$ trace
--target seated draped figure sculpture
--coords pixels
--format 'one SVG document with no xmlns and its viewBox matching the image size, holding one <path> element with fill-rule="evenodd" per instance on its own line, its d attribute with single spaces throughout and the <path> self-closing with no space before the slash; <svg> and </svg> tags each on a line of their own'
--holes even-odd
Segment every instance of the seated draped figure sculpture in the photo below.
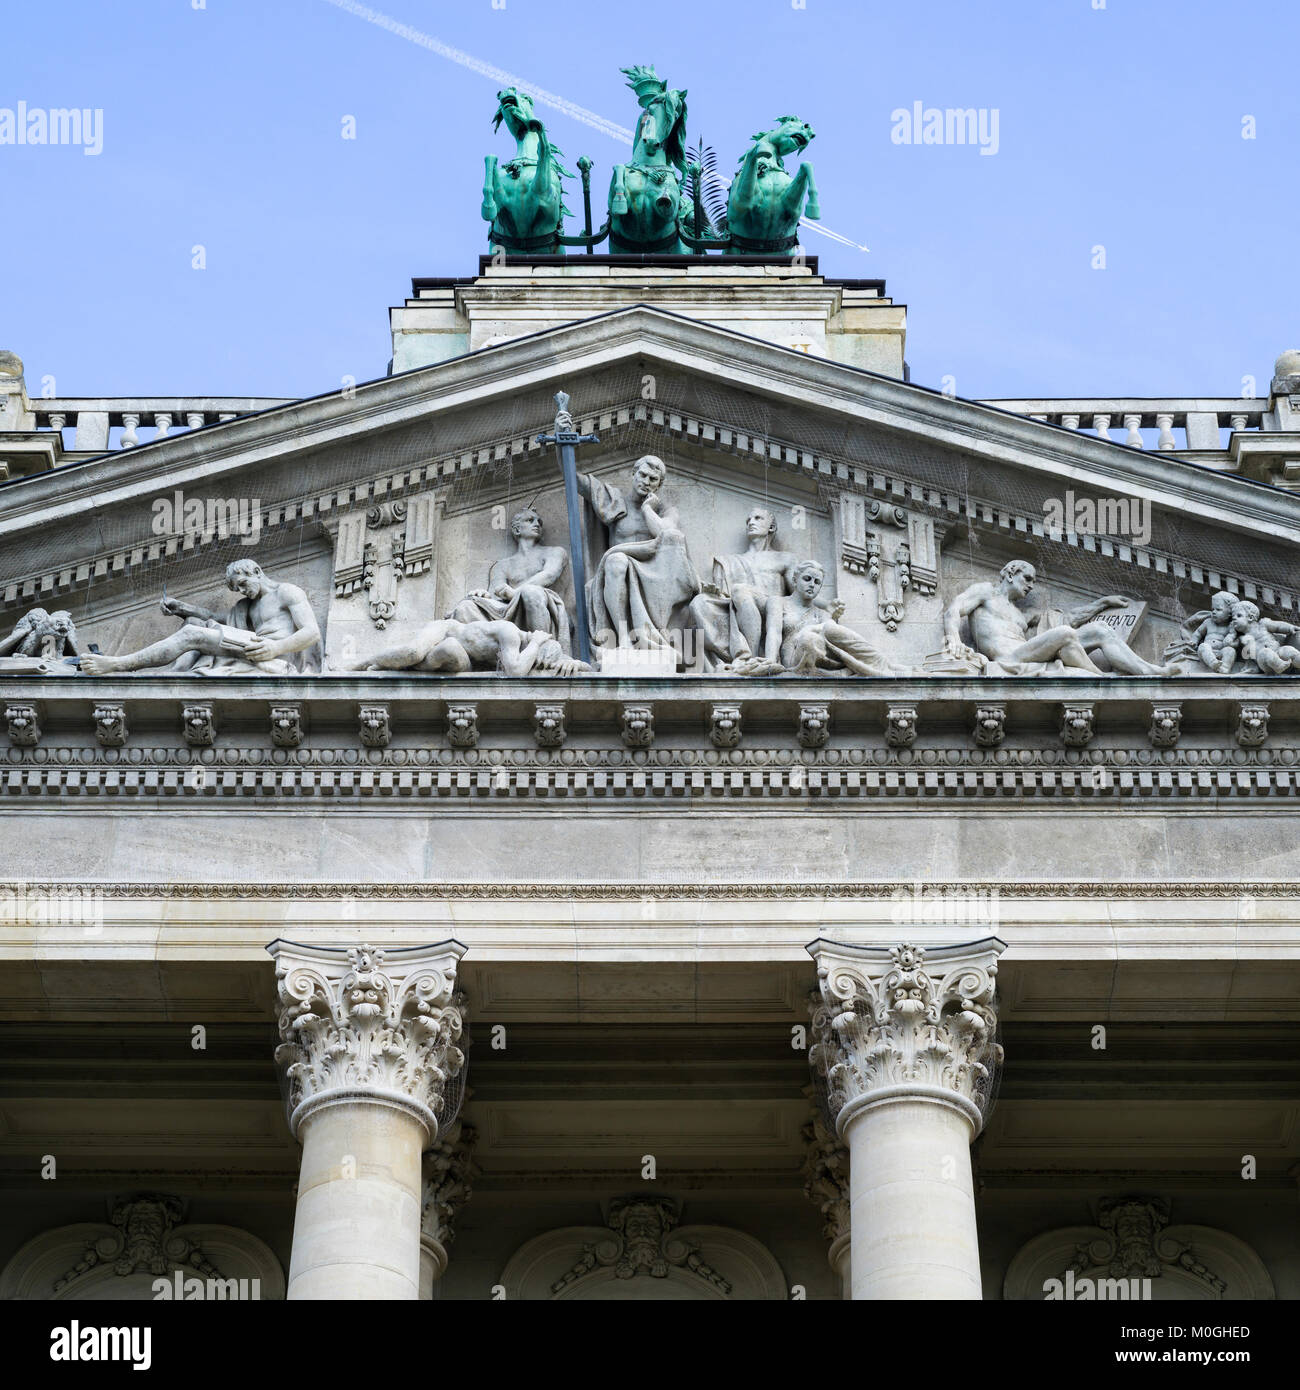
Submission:
<svg viewBox="0 0 1300 1390">
<path fill-rule="evenodd" d="M 775 514 L 764 506 L 754 506 L 745 521 L 749 544 L 743 553 L 713 557 L 713 578 L 689 604 L 690 623 L 701 633 L 700 643 L 704 669 L 736 670 L 747 675 L 747 667 L 764 662 L 764 621 L 768 600 L 790 592 L 790 574 L 798 558 L 791 552 L 775 549 L 777 526 Z"/>
<path fill-rule="evenodd" d="M 675 508 L 662 502 L 659 493 L 668 469 L 660 458 L 646 454 L 634 464 L 629 495 L 592 474 L 578 474 L 577 486 L 607 529 L 608 545 L 587 585 L 586 598 L 593 643 L 599 647 L 672 648 L 671 633 L 675 615 L 701 590 Z"/>
<path fill-rule="evenodd" d="M 911 674 L 907 669 L 895 667 L 860 634 L 840 624 L 844 604 L 835 602 L 828 613 L 820 596 L 825 576 L 823 567 L 816 561 L 807 560 L 797 563 L 791 571 L 792 595 L 769 598 L 766 613 L 765 657 L 769 663 L 791 671 L 806 673 L 843 671 L 862 676 L 885 677 Z"/>
<path fill-rule="evenodd" d="M 472 590 L 445 615 L 464 623 L 507 620 L 525 632 L 545 631 L 558 642 L 565 657 L 571 654 L 571 623 L 564 601 L 556 589 L 568 567 L 568 555 L 562 547 L 542 545 L 543 521 L 537 511 L 529 506 L 515 513 L 509 526 L 516 545 L 514 553 L 495 563 L 489 571 L 489 584 L 494 570 L 501 578 L 493 588 Z"/>
</svg>

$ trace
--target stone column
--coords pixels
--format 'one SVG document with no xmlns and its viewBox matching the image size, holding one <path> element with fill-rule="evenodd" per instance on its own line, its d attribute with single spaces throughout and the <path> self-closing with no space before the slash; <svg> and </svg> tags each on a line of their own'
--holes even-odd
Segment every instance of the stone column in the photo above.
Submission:
<svg viewBox="0 0 1300 1390">
<path fill-rule="evenodd" d="M 456 1120 L 424 1157 L 424 1178 L 420 1241 L 419 1297 L 424 1300 L 432 1299 L 434 1285 L 442 1276 L 448 1264 L 448 1248 L 454 1239 L 456 1216 L 472 1195 L 472 1185 L 481 1172 L 473 1157 L 478 1137 L 473 1126 Z"/>
<path fill-rule="evenodd" d="M 981 1129 L 994 1067 L 1000 1060 L 994 1008 L 996 964 L 1005 944 L 991 937 L 962 946 L 926 950 L 912 945 L 868 949 L 819 939 L 808 948 L 817 963 L 819 1001 L 814 1012 L 810 1062 L 827 1087 L 828 1110 L 849 1150 L 852 1297 L 857 1300 L 894 1299 L 925 1300 L 980 1299 L 982 1295 L 969 1144 Z"/>
<path fill-rule="evenodd" d="M 451 939 L 433 946 L 385 950 L 365 945 L 330 949 L 277 940 L 267 948 L 276 961 L 281 1042 L 275 1057 L 287 1084 L 286 1104 L 290 1128 L 303 1145 L 287 1299 L 416 1299 L 420 1281 L 421 1153 L 436 1140 L 446 1085 L 463 1067 L 461 998 L 454 991 L 456 967 L 466 947 Z"/>
</svg>

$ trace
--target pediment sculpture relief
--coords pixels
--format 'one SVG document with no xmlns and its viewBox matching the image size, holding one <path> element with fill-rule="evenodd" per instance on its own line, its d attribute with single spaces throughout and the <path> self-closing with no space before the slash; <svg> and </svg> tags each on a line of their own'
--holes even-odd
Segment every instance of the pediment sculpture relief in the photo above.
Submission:
<svg viewBox="0 0 1300 1390">
<path fill-rule="evenodd" d="M 1277 676 L 1300 672 L 1300 625 L 1262 613 L 1259 603 L 1225 590 L 1188 618 L 1159 661 L 1145 659 L 1130 644 L 1148 604 L 1114 593 L 1061 608 L 1031 606 L 1038 573 L 1028 560 L 1012 559 L 996 575 L 946 587 L 936 522 L 922 512 L 834 490 L 811 504 L 745 497 L 746 478 L 718 483 L 710 497 L 704 478 L 673 474 L 658 455 L 642 455 L 621 476 L 577 471 L 574 451 L 597 437 L 577 434 L 563 392 L 553 434 L 538 438 L 557 447 L 564 478 L 569 545 L 547 543 L 543 514 L 557 499 L 513 511 L 505 553 L 458 567 L 458 556 L 476 552 L 480 512 L 464 509 L 441 541 L 435 538 L 445 495 L 426 490 L 405 501 L 340 514 L 329 615 L 316 616 L 306 588 L 243 557 L 226 566 L 225 582 L 237 599 L 224 614 L 163 592 L 161 610 L 181 623 L 175 632 L 136 650 L 104 652 L 78 631 L 69 612 L 31 608 L 0 642 L 0 672 L 11 676 L 59 674 L 296 675 L 319 673 L 326 665 L 321 629 L 338 621 L 348 635 L 331 651 L 330 670 L 450 675 L 493 672 L 507 677 L 670 674 L 853 676 L 883 679 L 922 675 L 1045 677 Z M 385 598 L 383 623 L 374 618 L 375 593 L 350 581 L 362 575 L 362 522 L 373 531 L 387 518 L 400 523 L 404 583 Z M 388 627 L 387 644 L 374 649 L 375 625 Z M 695 561 L 709 557 L 706 579 Z"/>
<path fill-rule="evenodd" d="M 1179 674 L 1177 662 L 1158 665 L 1146 661 L 1130 649 L 1119 632 L 1099 619 L 1106 610 L 1126 607 L 1128 600 L 1120 595 L 1107 596 L 1065 612 L 1049 609 L 1031 613 L 1024 605 L 1037 579 L 1034 566 L 1020 559 L 1004 565 L 997 580 L 976 582 L 961 593 L 945 609 L 943 657 L 955 664 L 949 670 L 967 664 L 970 673 L 1021 676 L 1079 673 L 1091 675 L 1107 675 L 1092 659 L 1092 652 L 1104 655 L 1112 673 L 1140 676 Z M 963 622 L 969 631 L 969 642 L 963 640 Z"/>
<path fill-rule="evenodd" d="M 90 676 L 161 668 L 168 673 L 214 675 L 239 674 L 287 675 L 320 672 L 322 661 L 321 633 L 305 591 L 293 583 L 273 580 L 250 558 L 233 561 L 226 569 L 226 584 L 239 598 L 225 617 L 182 600 L 163 598 L 160 605 L 165 613 L 182 619 L 183 626 L 173 634 L 138 651 L 115 656 L 87 651 L 81 658 L 81 669 Z"/>
<path fill-rule="evenodd" d="M 472 590 L 444 616 L 464 623 L 505 621 L 526 632 L 547 632 L 567 658 L 572 654 L 571 624 L 565 603 L 556 588 L 568 570 L 568 556 L 562 547 L 542 544 L 543 518 L 530 506 L 517 512 L 511 519 L 510 529 L 515 549 L 491 568 L 499 577 L 494 587 Z"/>
<path fill-rule="evenodd" d="M 1196 662 L 1206 672 L 1219 675 L 1279 674 L 1300 670 L 1300 627 L 1291 623 L 1263 618 L 1257 604 L 1225 591 L 1213 594 L 1210 610 L 1195 613 L 1184 623 L 1179 637 L 1164 652 L 1167 660 Z"/>
</svg>

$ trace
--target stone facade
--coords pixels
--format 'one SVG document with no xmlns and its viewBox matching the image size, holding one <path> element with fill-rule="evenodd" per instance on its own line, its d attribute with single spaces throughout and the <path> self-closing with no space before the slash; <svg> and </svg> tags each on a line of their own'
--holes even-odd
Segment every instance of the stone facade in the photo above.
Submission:
<svg viewBox="0 0 1300 1390">
<path fill-rule="evenodd" d="M 1244 407 L 1225 448 L 1196 409 L 1187 450 L 1111 436 L 1101 407 L 1008 409 L 936 395 L 904 380 L 904 311 L 872 285 L 828 281 L 814 264 L 591 257 L 490 262 L 465 280 L 420 283 L 393 316 L 393 371 L 347 393 L 300 402 L 142 404 L 124 441 L 111 410 L 29 401 L 19 360 L 4 354 L 3 525 L 0 812 L 6 821 L 0 1034 L 8 1038 L 0 1095 L 0 1297 L 157 1296 L 153 1280 L 257 1281 L 260 1298 L 516 1299 L 1044 1298 L 1096 1280 L 1149 1280 L 1148 1297 L 1300 1297 L 1295 1225 L 1300 876 L 1292 819 L 1300 789 L 1300 511 L 1284 461 L 1299 454 L 1300 365 L 1283 354 L 1269 401 Z M 58 1164 L 57 1190 L 32 1179 L 35 1151 Z M 569 491 L 553 440 L 578 437 Z"/>
</svg>

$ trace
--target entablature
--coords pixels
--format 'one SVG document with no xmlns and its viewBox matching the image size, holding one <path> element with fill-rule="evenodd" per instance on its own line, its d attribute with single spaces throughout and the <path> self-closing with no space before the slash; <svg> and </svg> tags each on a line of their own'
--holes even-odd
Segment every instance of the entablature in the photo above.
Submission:
<svg viewBox="0 0 1300 1390">
<path fill-rule="evenodd" d="M 1197 679 L 793 678 L 660 677 L 639 679 L 356 676 L 171 678 L 13 679 L 0 685 L 0 714 L 9 737 L 0 758 L 0 795 L 161 796 L 183 801 L 248 797 L 438 799 L 745 797 L 775 805 L 774 798 L 983 797 L 1172 798 L 1300 796 L 1300 686 L 1292 679 L 1263 679 L 1229 688 Z"/>
</svg>

